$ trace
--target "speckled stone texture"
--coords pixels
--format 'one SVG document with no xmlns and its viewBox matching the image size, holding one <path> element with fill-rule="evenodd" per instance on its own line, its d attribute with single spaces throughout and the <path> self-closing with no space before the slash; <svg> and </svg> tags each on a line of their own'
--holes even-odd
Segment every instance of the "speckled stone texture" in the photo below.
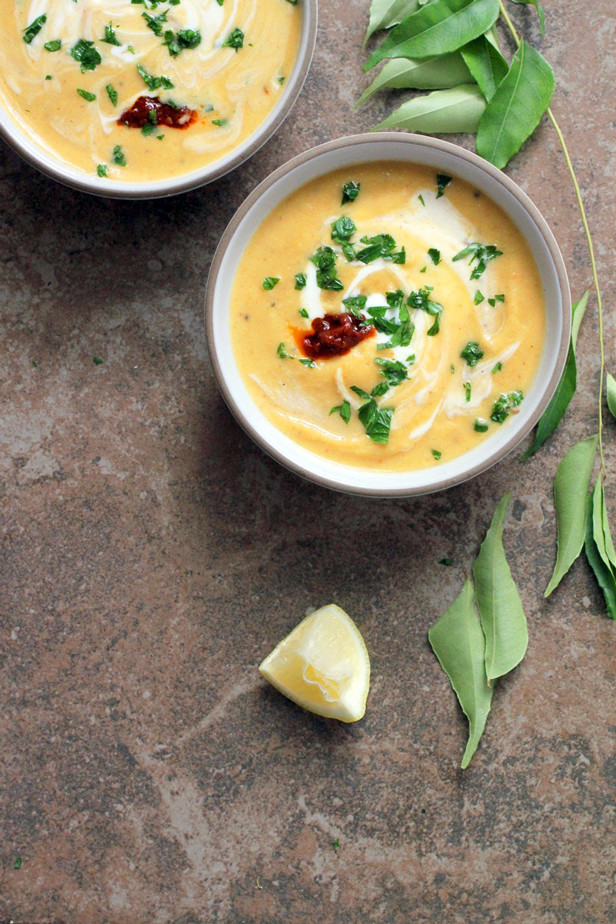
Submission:
<svg viewBox="0 0 616 924">
<path fill-rule="evenodd" d="M 264 456 L 234 423 L 217 391 L 206 352 L 202 311 L 205 278 L 218 238 L 236 208 L 261 179 L 287 159 L 318 142 L 371 127 L 395 105 L 393 93 L 354 113 L 351 105 L 368 81 L 360 69 L 368 0 L 323 0 L 317 52 L 305 92 L 276 139 L 230 177 L 190 195 L 151 203 L 103 202 L 57 186 L 0 146 L 2 356 L 0 363 L 0 628 L 1 662 L 0 921 L 82 924 L 366 924 L 492 924 L 607 924 L 616 920 L 615 632 L 582 559 L 548 602 L 542 597 L 555 555 L 551 479 L 565 449 L 596 429 L 597 315 L 593 297 L 579 340 L 581 387 L 563 426 L 545 449 L 524 467 L 514 456 L 466 486 L 419 500 L 381 502 L 340 496 L 301 482 Z M 554 106 L 569 142 L 593 228 L 605 301 L 608 365 L 616 369 L 614 239 L 616 165 L 614 119 L 616 19 L 612 0 L 545 0 L 548 34 L 541 40 L 532 8 L 509 6 L 516 22 L 544 51 L 558 75 Z M 486 734 L 469 770 L 459 771 L 466 727 L 450 688 L 427 644 L 426 631 L 458 593 L 499 497 L 510 489 L 515 497 L 504 540 L 530 622 L 531 642 L 525 663 L 497 688 Z M 373 682 L 365 720 L 343 727 L 304 713 L 264 684 L 255 667 L 308 609 L 332 601 L 345 607 L 362 628 L 372 658 Z M 543 210 L 563 249 L 575 297 L 592 282 L 589 261 L 572 187 L 552 128 L 546 122 L 507 171 Z M 615 423 L 606 421 L 606 460 L 614 474 Z M 608 483 L 612 522 L 616 525 L 616 486 Z"/>
</svg>

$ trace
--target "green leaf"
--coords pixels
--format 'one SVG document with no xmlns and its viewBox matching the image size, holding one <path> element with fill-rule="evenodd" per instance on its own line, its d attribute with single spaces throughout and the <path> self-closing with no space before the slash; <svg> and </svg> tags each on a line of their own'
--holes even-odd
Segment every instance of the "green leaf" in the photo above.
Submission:
<svg viewBox="0 0 616 924">
<path fill-rule="evenodd" d="M 530 457 L 543 445 L 556 429 L 567 409 L 575 393 L 577 385 L 577 370 L 575 350 L 579 328 L 586 309 L 589 294 L 587 290 L 580 300 L 572 305 L 572 326 L 571 341 L 563 374 L 552 398 L 540 419 L 535 434 L 535 438 L 532 444 L 521 457 L 521 461 L 525 461 Z"/>
<path fill-rule="evenodd" d="M 363 93 L 357 103 L 356 108 L 363 104 L 376 92 L 383 89 L 411 89 L 428 90 L 454 87 L 471 81 L 471 76 L 459 52 L 455 52 L 447 55 L 439 55 L 421 60 L 398 58 L 387 61 L 377 77 Z"/>
<path fill-rule="evenodd" d="M 448 677 L 462 709 L 469 722 L 469 736 L 461 764 L 463 769 L 469 765 L 484 730 L 491 705 L 493 689 L 488 685 L 484 660 L 485 639 L 475 612 L 473 601 L 473 587 L 471 581 L 467 580 L 461 593 L 448 610 L 429 631 L 428 638 L 435 655 Z"/>
<path fill-rule="evenodd" d="M 474 133 L 477 129 L 478 124 L 486 105 L 483 95 L 475 84 L 467 84 L 448 90 L 438 90 L 426 95 L 414 98 L 403 104 L 373 130 L 400 128 L 429 134 L 464 133 Z"/>
<path fill-rule="evenodd" d="M 543 596 L 548 597 L 558 585 L 580 554 L 584 541 L 586 526 L 586 500 L 597 448 L 597 435 L 576 444 L 566 453 L 558 467 L 554 481 L 554 493 L 557 524 L 557 538 L 558 548 L 557 557 L 553 573 Z"/>
<path fill-rule="evenodd" d="M 476 149 L 478 154 L 502 169 L 532 134 L 549 105 L 555 85 L 552 69 L 538 51 L 522 41 L 506 76 L 498 87 L 481 118 L 477 133 Z"/>
<path fill-rule="evenodd" d="M 497 88 L 507 74 L 509 68 L 507 62 L 492 42 L 482 35 L 461 49 L 460 54 L 469 71 L 479 86 L 486 100 L 489 101 L 493 96 Z"/>
<path fill-rule="evenodd" d="M 455 51 L 482 34 L 495 22 L 499 14 L 499 0 L 432 0 L 393 29 L 381 46 L 374 51 L 364 68 L 367 71 L 386 58 L 426 58 Z"/>
<path fill-rule="evenodd" d="M 512 0 L 512 2 L 522 5 L 530 5 L 534 6 L 537 10 L 539 20 L 541 35 L 545 37 L 545 17 L 543 9 L 541 5 L 538 0 Z"/>
<path fill-rule="evenodd" d="M 607 404 L 612 416 L 616 418 L 616 381 L 610 373 L 607 373 L 606 383 L 607 395 Z"/>
<path fill-rule="evenodd" d="M 496 508 L 492 522 L 473 567 L 477 604 L 486 641 L 485 660 L 488 683 L 510 671 L 524 658 L 528 643 L 528 632 L 526 619 L 517 588 L 510 571 L 502 541 L 503 528 L 511 495 L 506 494 Z"/>
<path fill-rule="evenodd" d="M 616 555 L 609 525 L 604 490 L 603 480 L 600 474 L 593 492 L 593 536 L 599 553 L 606 566 L 611 572 L 616 581 Z"/>
<path fill-rule="evenodd" d="M 372 0 L 370 11 L 370 19 L 364 43 L 364 48 L 366 43 L 372 34 L 377 31 L 388 28 L 401 22 L 419 9 L 420 5 L 419 0 Z"/>
<path fill-rule="evenodd" d="M 594 536 L 594 496 L 601 481 L 600 477 L 591 495 L 588 496 L 586 508 L 586 520 L 585 551 L 587 559 L 594 573 L 599 586 L 603 593 L 606 605 L 607 613 L 610 618 L 616 619 L 616 581 L 613 570 L 606 565 L 598 549 Z"/>
</svg>

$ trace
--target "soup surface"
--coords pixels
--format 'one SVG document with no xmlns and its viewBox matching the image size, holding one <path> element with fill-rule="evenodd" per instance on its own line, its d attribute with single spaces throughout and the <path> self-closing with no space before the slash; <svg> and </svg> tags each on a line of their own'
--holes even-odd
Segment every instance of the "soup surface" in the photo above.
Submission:
<svg viewBox="0 0 616 924">
<path fill-rule="evenodd" d="M 283 94 L 297 54 L 302 13 L 295 0 L 20 0 L 0 0 L 3 24 L 0 46 L 0 96 L 6 110 L 46 149 L 78 168 L 117 180 L 154 180 L 186 173 L 222 158 L 256 130 Z"/>
<path fill-rule="evenodd" d="M 419 166 L 388 162 L 351 167 L 313 180 L 279 205 L 262 223 L 246 247 L 236 273 L 231 298 L 232 337 L 238 367 L 257 406 L 285 434 L 308 449 L 339 463 L 373 469 L 407 471 L 437 465 L 463 454 L 502 428 L 518 412 L 539 365 L 545 336 L 545 310 L 542 285 L 535 262 L 520 232 L 492 200 L 463 181 Z"/>
</svg>

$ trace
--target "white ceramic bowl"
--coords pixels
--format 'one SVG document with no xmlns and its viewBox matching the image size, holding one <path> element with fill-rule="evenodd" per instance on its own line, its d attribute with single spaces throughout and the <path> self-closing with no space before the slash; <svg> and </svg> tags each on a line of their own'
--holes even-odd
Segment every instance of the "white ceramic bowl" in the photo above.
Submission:
<svg viewBox="0 0 616 924">
<path fill-rule="evenodd" d="M 571 300 L 564 261 L 548 225 L 525 193 L 498 169 L 472 153 L 450 143 L 419 135 L 392 133 L 376 133 L 339 139 L 308 151 L 278 169 L 254 190 L 237 212 L 224 233 L 212 263 L 206 291 L 206 320 L 209 348 L 216 377 L 225 400 L 241 425 L 266 452 L 297 474 L 332 489 L 357 494 L 385 497 L 418 495 L 444 489 L 471 478 L 493 465 L 520 444 L 537 422 L 556 388 L 566 362 L 571 326 Z M 458 176 L 486 193 L 505 211 L 525 237 L 535 257 L 543 284 L 547 316 L 545 345 L 537 375 L 517 415 L 471 451 L 451 461 L 418 471 L 384 472 L 342 465 L 328 460 L 295 443 L 264 416 L 253 401 L 237 367 L 231 339 L 229 303 L 235 270 L 248 242 L 265 217 L 292 192 L 317 177 L 343 167 L 374 161 L 399 161 L 430 166 L 434 171 Z"/>
<path fill-rule="evenodd" d="M 318 11 L 317 0 L 301 0 L 302 27 L 298 52 L 292 72 L 276 105 L 252 135 L 225 156 L 192 172 L 162 180 L 138 182 L 124 182 L 87 174 L 66 162 L 38 143 L 4 108 L 0 99 L 0 134 L 9 145 L 28 162 L 41 171 L 62 183 L 84 192 L 111 198 L 132 199 L 146 199 L 170 196 L 197 188 L 223 176 L 244 162 L 260 149 L 278 129 L 293 108 L 308 74 L 316 41 Z"/>
</svg>

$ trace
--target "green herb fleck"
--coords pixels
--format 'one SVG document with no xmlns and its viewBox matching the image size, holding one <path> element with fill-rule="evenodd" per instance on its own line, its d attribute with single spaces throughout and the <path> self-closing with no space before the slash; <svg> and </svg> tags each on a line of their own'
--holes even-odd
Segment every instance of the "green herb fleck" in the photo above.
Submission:
<svg viewBox="0 0 616 924">
<path fill-rule="evenodd" d="M 83 39 L 81 39 L 70 49 L 70 54 L 81 66 L 81 72 L 84 73 L 89 70 L 94 71 L 97 66 L 101 63 L 101 56 L 94 46 L 94 42 Z"/>
<path fill-rule="evenodd" d="M 306 274 L 302 273 L 296 273 L 294 279 L 295 277 L 295 284 L 294 288 L 297 290 L 302 290 L 306 286 L 307 282 L 307 278 Z M 307 317 L 308 313 L 306 312 L 305 316 Z"/>
<path fill-rule="evenodd" d="M 56 52 L 60 49 L 62 45 L 62 41 L 59 39 L 49 41 L 44 44 L 44 48 L 49 52 Z"/>
<path fill-rule="evenodd" d="M 222 119 L 213 119 L 211 123 L 219 127 L 223 127 L 228 124 L 228 120 L 224 118 L 220 118 Z"/>
<path fill-rule="evenodd" d="M 164 40 L 163 45 L 167 47 L 170 55 L 175 57 L 186 49 L 195 49 L 201 42 L 201 35 L 198 30 L 184 29 L 174 33 L 173 30 L 166 30 L 164 34 Z M 230 40 L 228 38 L 224 45 Z M 241 30 L 234 30 L 238 32 Z"/>
<path fill-rule="evenodd" d="M 425 207 L 425 202 L 421 193 L 420 195 L 419 193 L 418 198 L 422 206 Z"/>
<path fill-rule="evenodd" d="M 111 84 L 106 84 L 106 91 L 111 102 L 113 106 L 116 106 L 118 101 L 118 93 Z"/>
<path fill-rule="evenodd" d="M 474 429 L 476 432 L 483 433 L 488 431 L 489 425 L 487 421 L 482 418 L 477 418 L 474 423 Z"/>
<path fill-rule="evenodd" d="M 502 370 L 502 362 L 498 361 L 491 370 L 492 374 L 496 373 Z"/>
<path fill-rule="evenodd" d="M 309 319 L 309 313 L 306 308 L 302 308 L 298 310 L 299 315 L 303 318 Z"/>
<path fill-rule="evenodd" d="M 503 303 L 505 300 L 504 294 L 498 294 L 491 298 L 488 298 L 488 303 L 494 308 L 497 302 Z"/>
<path fill-rule="evenodd" d="M 121 145 L 116 145 L 113 150 L 112 159 L 115 164 L 121 166 L 126 166 L 125 156 L 122 149 Z"/>
<path fill-rule="evenodd" d="M 361 184 L 351 181 L 344 184 L 342 188 L 342 196 L 341 203 L 342 205 L 353 202 L 357 199 L 360 191 Z"/>
<path fill-rule="evenodd" d="M 460 357 L 465 360 L 470 367 L 473 367 L 477 365 L 484 355 L 484 352 L 477 342 L 469 341 L 461 352 Z"/>
<path fill-rule="evenodd" d="M 441 257 L 440 250 L 434 248 L 430 248 L 427 252 L 435 266 L 441 262 Z"/>
<path fill-rule="evenodd" d="M 427 286 L 415 292 L 411 292 L 408 298 L 407 303 L 409 307 L 425 311 L 429 315 L 434 317 L 434 322 L 427 332 L 427 336 L 434 336 L 438 334 L 440 329 L 440 317 L 443 310 L 443 306 L 431 300 L 429 294 L 433 289 Z"/>
<path fill-rule="evenodd" d="M 263 280 L 262 287 L 264 290 L 269 291 L 273 289 L 280 281 L 280 277 L 274 277 L 268 276 Z"/>
<path fill-rule="evenodd" d="M 361 422 L 365 426 L 366 435 L 373 441 L 384 445 L 388 443 L 392 417 L 394 412 L 394 408 L 379 408 L 374 398 L 370 398 L 370 400 L 359 408 L 358 415 Z"/>
<path fill-rule="evenodd" d="M 483 302 L 485 298 L 483 294 L 482 294 L 480 290 L 476 290 L 474 298 L 474 304 L 477 305 Z"/>
<path fill-rule="evenodd" d="M 44 14 L 38 17 L 24 30 L 23 39 L 26 44 L 30 44 L 35 37 L 40 31 L 42 27 L 47 21 L 47 16 Z"/>
<path fill-rule="evenodd" d="M 502 424 L 509 415 L 509 412 L 520 405 L 523 399 L 523 392 L 515 390 L 507 394 L 502 393 L 494 405 L 490 417 L 491 420 L 497 423 Z"/>
<path fill-rule="evenodd" d="M 351 415 L 351 410 L 350 403 L 346 400 L 344 400 L 341 405 L 336 406 L 332 407 L 329 413 L 330 416 L 335 413 L 338 412 L 340 416 L 347 425 L 350 421 Z"/>
<path fill-rule="evenodd" d="M 120 46 L 121 44 L 118 40 L 116 36 L 115 31 L 111 23 L 105 27 L 105 32 L 104 37 L 100 40 L 103 42 L 115 46 Z"/>
<path fill-rule="evenodd" d="M 375 362 L 380 368 L 380 374 L 387 379 L 387 386 L 394 387 L 399 385 L 408 378 L 408 371 L 404 364 L 400 362 L 377 358 Z"/>
<path fill-rule="evenodd" d="M 503 254 L 495 245 L 485 245 L 475 242 L 470 244 L 453 257 L 454 262 L 462 259 L 466 257 L 470 257 L 469 263 L 472 267 L 473 263 L 477 264 L 472 269 L 470 277 L 471 280 L 478 279 L 484 272 L 488 262 Z"/>
<path fill-rule="evenodd" d="M 436 174 L 437 193 L 436 196 L 437 199 L 443 196 L 446 188 L 450 183 L 452 181 L 452 177 L 447 175 L 441 174 Z"/>
<path fill-rule="evenodd" d="M 393 237 L 385 232 L 371 237 L 365 236 L 361 238 L 361 243 L 368 245 L 357 252 L 357 259 L 365 264 L 368 264 L 379 258 L 398 264 L 404 264 L 406 261 L 406 255 L 404 247 L 399 252 L 395 252 L 396 243 Z"/>
<path fill-rule="evenodd" d="M 97 169 L 97 175 L 100 177 L 106 177 L 108 176 L 107 169 L 107 165 L 105 164 L 98 164 Z"/>
<path fill-rule="evenodd" d="M 141 64 L 135 66 L 138 73 L 142 78 L 150 90 L 155 90 L 160 88 L 167 89 L 173 89 L 174 85 L 170 79 L 165 76 L 156 77 L 148 73 L 146 69 Z"/>
<path fill-rule="evenodd" d="M 236 52 L 243 47 L 245 36 L 241 29 L 235 28 L 228 36 L 224 42 L 222 47 L 229 47 L 235 49 Z"/>
<path fill-rule="evenodd" d="M 302 358 L 300 359 L 299 360 L 300 364 L 310 368 L 314 368 L 316 367 L 316 363 L 313 359 L 307 358 Z"/>
<path fill-rule="evenodd" d="M 331 224 L 331 237 L 334 242 L 339 243 L 344 243 L 348 242 L 356 230 L 356 226 L 352 219 L 343 215 Z"/>
<path fill-rule="evenodd" d="M 291 359 L 293 358 L 286 350 L 284 342 L 281 342 L 277 348 L 277 354 L 282 360 L 287 358 Z"/>
<path fill-rule="evenodd" d="M 92 102 L 96 99 L 96 95 L 86 90 L 81 88 L 77 88 L 77 92 L 82 98 L 88 102 Z"/>
<path fill-rule="evenodd" d="M 327 246 L 325 247 L 320 247 L 310 259 L 317 268 L 316 278 L 318 287 L 322 289 L 337 291 L 341 291 L 344 287 L 341 281 L 337 276 L 336 271 L 336 255 L 331 247 Z"/>
<path fill-rule="evenodd" d="M 466 380 L 463 384 L 464 389 L 465 393 L 465 400 L 466 402 L 470 402 L 471 398 L 471 394 L 472 388 L 471 383 L 467 381 Z"/>
<path fill-rule="evenodd" d="M 431 453 L 435 460 L 440 460 L 442 456 L 442 452 L 438 450 L 432 448 Z"/>
</svg>

